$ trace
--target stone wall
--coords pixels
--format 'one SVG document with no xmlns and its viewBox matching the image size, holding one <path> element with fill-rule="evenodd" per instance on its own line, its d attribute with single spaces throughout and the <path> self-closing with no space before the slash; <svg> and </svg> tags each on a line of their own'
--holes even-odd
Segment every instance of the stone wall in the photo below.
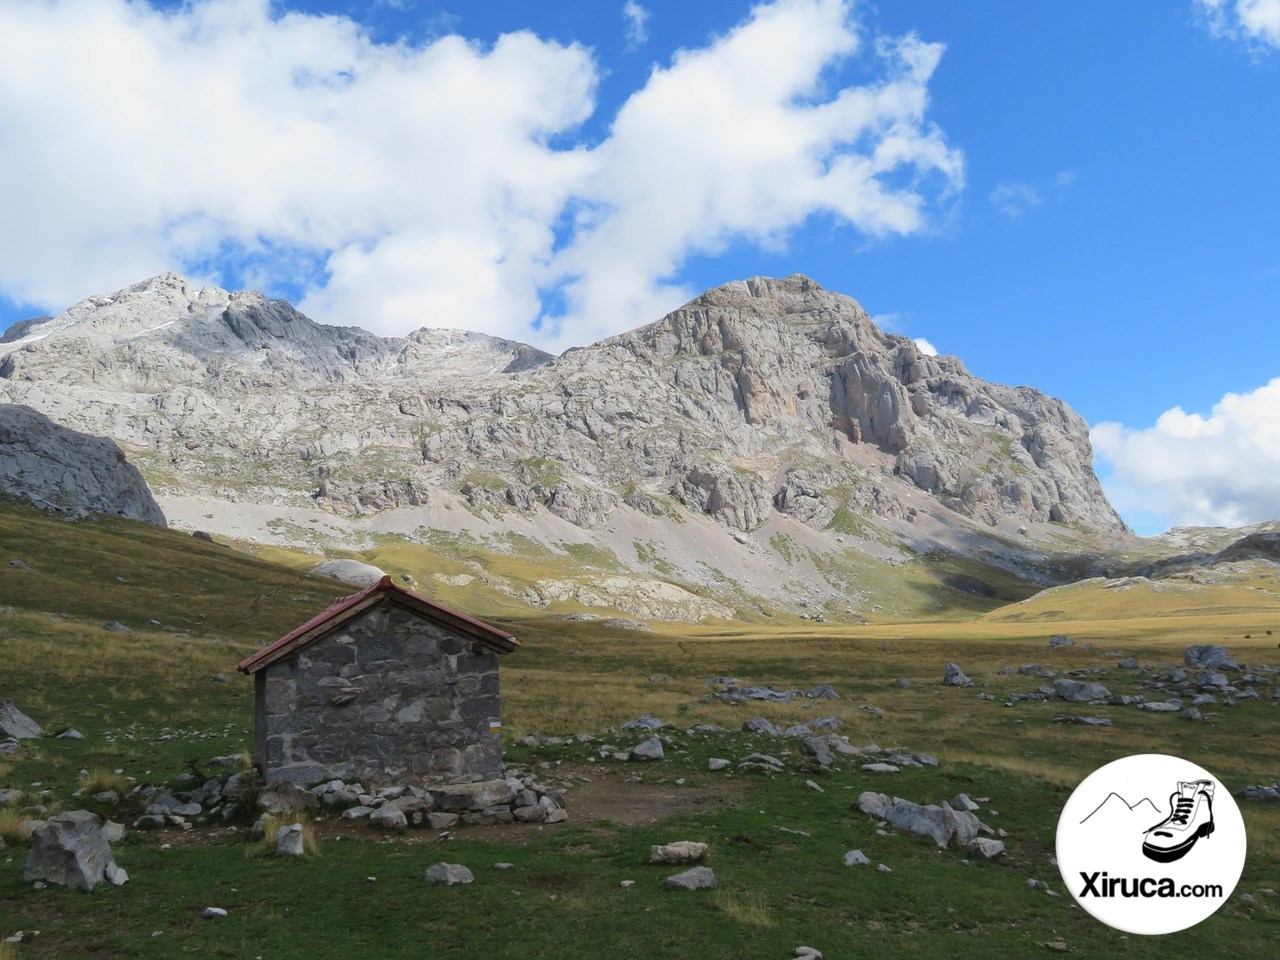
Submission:
<svg viewBox="0 0 1280 960">
<path fill-rule="evenodd" d="M 291 657 L 266 667 L 256 674 L 257 759 L 268 782 L 316 783 L 328 779 L 359 780 L 372 784 L 432 784 L 502 777 L 500 734 L 490 731 L 490 721 L 500 718 L 498 654 L 388 600 L 348 622 Z"/>
</svg>

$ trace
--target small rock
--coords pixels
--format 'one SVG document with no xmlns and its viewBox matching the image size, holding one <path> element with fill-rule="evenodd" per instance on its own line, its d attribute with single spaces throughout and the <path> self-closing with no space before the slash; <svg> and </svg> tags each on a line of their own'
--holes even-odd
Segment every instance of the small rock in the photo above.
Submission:
<svg viewBox="0 0 1280 960">
<path fill-rule="evenodd" d="M 203 919 L 219 919 L 228 917 L 228 910 L 217 907 L 206 907 L 202 912 Z"/>
<path fill-rule="evenodd" d="M 711 771 L 716 771 L 724 769 L 730 765 L 730 760 L 719 758 L 710 758 L 708 762 L 708 769 Z"/>
<path fill-rule="evenodd" d="M 982 837 L 978 837 L 971 841 L 969 846 L 987 859 L 991 859 L 997 856 L 1002 855 L 1005 851 L 1005 846 L 1002 841 L 990 838 Z"/>
<path fill-rule="evenodd" d="M 971 686 L 973 681 L 965 675 L 962 669 L 956 663 L 950 662 L 945 666 L 944 676 L 941 682 L 943 685 L 958 686 Z"/>
<path fill-rule="evenodd" d="M 104 872 L 105 879 L 114 886 L 122 886 L 130 880 L 127 872 L 113 862 L 107 865 Z"/>
<path fill-rule="evenodd" d="M 877 866 L 877 871 L 884 873 L 893 873 L 892 869 L 883 863 L 879 863 Z"/>
<path fill-rule="evenodd" d="M 437 830 L 453 828 L 458 823 L 459 815 L 453 813 L 433 812 L 427 814 L 427 819 L 429 827 Z"/>
<path fill-rule="evenodd" d="M 822 787 L 812 780 L 805 780 L 805 786 L 808 790 L 821 793 L 825 792 Z"/>
<path fill-rule="evenodd" d="M 1065 942 L 1061 940 L 1055 940 L 1053 941 L 1047 941 L 1042 944 L 1046 949 L 1057 952 L 1068 952 L 1069 949 Z"/>
<path fill-rule="evenodd" d="M 665 724 L 660 720 L 648 715 L 645 715 L 621 725 L 621 729 L 628 732 L 638 730 L 656 730 L 662 728 Z"/>
<path fill-rule="evenodd" d="M 864 865 L 869 865 L 870 861 L 861 850 L 851 850 L 844 853 L 844 863 L 847 866 Z"/>
<path fill-rule="evenodd" d="M 881 762 L 862 764 L 861 769 L 868 772 L 879 773 L 896 773 L 900 771 L 899 767 L 893 764 Z"/>
<path fill-rule="evenodd" d="M 370 823 L 375 826 L 390 830 L 403 831 L 408 828 L 408 818 L 401 807 L 391 804 L 387 804 L 374 810 L 369 817 Z"/>
<path fill-rule="evenodd" d="M 816 949 L 808 946 L 797 946 L 793 952 L 793 956 L 799 960 L 823 960 L 823 954 Z"/>
<path fill-rule="evenodd" d="M 669 844 L 651 846 L 649 863 L 654 864 L 677 864 L 696 863 L 704 859 L 708 850 L 708 845 L 702 842 L 688 841 L 677 841 Z"/>
<path fill-rule="evenodd" d="M 303 828 L 300 823 L 294 823 L 280 828 L 277 833 L 276 840 L 276 853 L 281 856 L 301 857 L 304 853 L 304 845 Z"/>
<path fill-rule="evenodd" d="M 757 716 L 744 722 L 741 729 L 745 732 L 755 733 L 772 736 L 781 736 L 782 730 L 766 718 Z"/>
<path fill-rule="evenodd" d="M 623 889 L 629 889 L 635 886 L 635 881 L 631 880 L 624 880 L 620 882 L 620 887 Z"/>
<path fill-rule="evenodd" d="M 67 728 L 55 736 L 59 739 L 84 740 L 85 738 L 84 734 L 74 728 Z"/>
<path fill-rule="evenodd" d="M 694 867 L 686 871 L 667 877 L 663 883 L 668 888 L 692 890 L 712 889 L 716 886 L 714 874 L 711 868 L 705 867 Z"/>
<path fill-rule="evenodd" d="M 103 624 L 103 629 L 112 632 L 127 633 L 131 633 L 132 629 L 124 624 L 117 621 L 109 621 Z"/>
<path fill-rule="evenodd" d="M 664 759 L 665 754 L 661 740 L 655 736 L 631 749 L 628 755 L 630 760 L 650 761 Z"/>
<path fill-rule="evenodd" d="M 1057 649 L 1074 646 L 1076 642 L 1071 638 L 1064 635 L 1053 635 L 1048 642 L 1051 649 Z"/>
<path fill-rule="evenodd" d="M 474 876 L 468 868 L 462 865 L 437 862 L 427 869 L 424 879 L 429 883 L 441 883 L 446 885 L 469 884 L 474 881 Z"/>
</svg>

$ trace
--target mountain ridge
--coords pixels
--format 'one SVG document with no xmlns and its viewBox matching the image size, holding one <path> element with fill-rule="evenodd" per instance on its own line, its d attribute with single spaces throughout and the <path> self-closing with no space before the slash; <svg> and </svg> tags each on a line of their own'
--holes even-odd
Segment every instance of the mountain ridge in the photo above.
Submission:
<svg viewBox="0 0 1280 960">
<path fill-rule="evenodd" d="M 1131 536 L 1093 476 L 1086 424 L 1065 404 L 1030 388 L 990 384 L 971 376 L 958 358 L 925 356 L 910 339 L 879 330 L 857 303 L 800 275 L 735 281 L 710 290 L 652 324 L 552 357 L 525 344 L 465 331 L 424 329 L 396 339 L 314 323 L 281 300 L 194 286 L 168 273 L 110 295 L 90 298 L 0 344 L 0 398 L 33 406 L 62 423 L 114 438 L 137 460 L 174 523 L 199 508 L 206 528 L 260 517 L 249 539 L 273 540 L 272 523 L 335 530 L 332 540 L 371 535 L 428 536 L 433 530 L 493 540 L 517 532 L 553 549 L 577 542 L 613 552 L 624 571 L 715 592 L 734 579 L 786 603 L 798 581 L 811 599 L 840 603 L 842 591 L 861 599 L 856 569 L 834 578 L 820 567 L 907 563 L 935 548 L 984 560 L 1040 582 L 1056 582 L 1046 555 Z"/>
</svg>

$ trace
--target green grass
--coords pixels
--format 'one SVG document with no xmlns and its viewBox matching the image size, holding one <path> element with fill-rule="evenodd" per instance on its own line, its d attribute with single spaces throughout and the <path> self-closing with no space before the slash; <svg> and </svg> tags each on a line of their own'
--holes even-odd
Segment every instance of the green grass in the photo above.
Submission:
<svg viewBox="0 0 1280 960">
<path fill-rule="evenodd" d="M 634 789 L 706 791 L 721 799 L 669 819 L 632 825 L 575 819 L 564 825 L 464 831 L 443 842 L 430 830 L 388 836 L 316 822 L 322 855 L 294 860 L 256 855 L 246 826 L 130 834 L 115 849 L 131 883 L 86 894 L 27 886 L 17 843 L 0 852 L 0 935 L 38 928 L 41 936 L 20 946 L 21 957 L 106 958 L 376 956 L 380 958 L 596 956 L 603 945 L 615 957 L 784 957 L 806 943 L 833 957 L 1020 957 L 1045 955 L 1044 941 L 1062 939 L 1080 956 L 1166 957 L 1171 948 L 1186 956 L 1273 957 L 1280 928 L 1280 902 L 1261 895 L 1251 908 L 1235 898 L 1210 920 L 1172 938 L 1125 937 L 1025 882 L 1037 878 L 1064 892 L 1051 858 L 1057 816 L 1074 783 L 1110 758 L 1172 746 L 1234 789 L 1280 778 L 1274 747 L 1277 707 L 1267 700 L 1220 708 L 1198 725 L 1126 708 L 984 703 L 975 694 L 1028 690 L 1038 681 L 999 675 L 1000 667 L 1038 661 L 1060 671 L 1114 665 L 1113 649 L 1147 662 L 1177 663 L 1189 642 L 1222 642 L 1249 663 L 1275 663 L 1280 607 L 1257 583 L 1181 596 L 1131 591 L 1129 606 L 1083 592 L 1056 595 L 1053 623 L 999 615 L 952 623 L 890 623 L 862 626 L 661 625 L 647 634 L 496 609 L 467 608 L 513 630 L 525 644 L 504 663 L 502 676 L 508 760 L 552 778 L 565 769 L 641 777 Z M 252 742 L 252 684 L 232 671 L 239 658 L 310 616 L 343 588 L 241 553 L 122 520 L 73 525 L 0 502 L 0 606 L 15 610 L 0 617 L 1 691 L 51 731 L 76 725 L 86 741 L 41 738 L 0 763 L 0 786 L 52 791 L 65 810 L 83 805 L 121 821 L 138 815 L 140 800 L 110 808 L 71 794 L 100 770 L 156 786 Z M 928 803 L 962 792 L 991 798 L 987 821 L 1008 831 L 1009 855 L 986 863 L 907 835 L 879 836 L 874 822 L 854 809 L 858 793 L 871 788 Z M 737 733 L 687 734 L 695 722 L 736 728 L 756 712 L 786 724 L 834 713 L 851 740 L 932 753 L 941 764 L 879 779 L 851 764 L 822 775 L 790 743 Z M 513 745 L 521 735 L 593 733 L 621 748 L 643 739 L 608 729 L 645 712 L 673 723 L 664 762 L 632 768 L 595 756 L 601 741 L 529 748 Z M 707 841 L 719 889 L 700 894 L 664 890 L 661 879 L 675 870 L 647 865 L 649 845 L 679 839 Z M 1251 846 L 1238 893 L 1279 886 L 1280 809 L 1242 801 Z M 783 688 L 833 682 L 843 699 L 743 706 L 702 700 L 715 674 Z M 782 758 L 789 772 L 776 777 L 706 772 L 708 757 L 736 758 L 761 748 Z M 437 860 L 467 864 L 477 876 L 472 887 L 426 886 L 422 872 Z M 1091 730 L 1050 723 L 1064 711 L 1111 716 L 1116 726 Z M 958 661 L 979 686 L 953 690 L 937 683 L 947 660 Z M 1104 681 L 1116 692 L 1135 692 L 1133 673 L 1111 669 Z M 872 859 L 872 868 L 844 868 L 843 853 L 858 847 Z M 1052 633 L 1069 633 L 1080 645 L 1049 652 Z M 226 921 L 201 920 L 206 905 L 229 909 Z M 111 618 L 135 627 L 128 635 L 101 629 Z"/>
</svg>

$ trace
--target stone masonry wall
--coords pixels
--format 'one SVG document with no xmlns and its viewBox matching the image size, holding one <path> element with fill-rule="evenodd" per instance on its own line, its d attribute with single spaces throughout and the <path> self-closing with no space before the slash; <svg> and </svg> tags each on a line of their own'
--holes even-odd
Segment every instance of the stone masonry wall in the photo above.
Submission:
<svg viewBox="0 0 1280 960">
<path fill-rule="evenodd" d="M 258 758 L 268 782 L 307 784 L 333 779 L 380 784 L 432 784 L 502 777 L 500 734 L 490 732 L 490 721 L 500 718 L 498 654 L 472 642 L 387 600 L 291 657 L 263 669 L 255 677 Z"/>
</svg>

